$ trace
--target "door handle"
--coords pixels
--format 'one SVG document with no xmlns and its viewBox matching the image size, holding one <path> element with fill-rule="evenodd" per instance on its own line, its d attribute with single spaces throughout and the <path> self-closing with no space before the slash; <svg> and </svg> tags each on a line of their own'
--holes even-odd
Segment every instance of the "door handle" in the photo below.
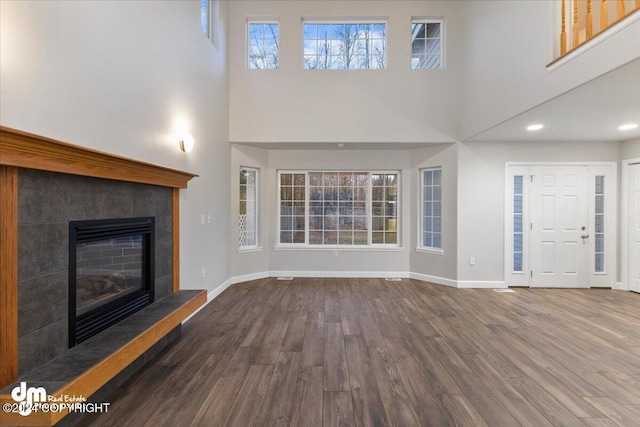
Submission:
<svg viewBox="0 0 640 427">
<path fill-rule="evenodd" d="M 582 240 L 583 239 L 585 239 L 589 238 L 589 234 L 585 234 L 581 235 Z"/>
</svg>

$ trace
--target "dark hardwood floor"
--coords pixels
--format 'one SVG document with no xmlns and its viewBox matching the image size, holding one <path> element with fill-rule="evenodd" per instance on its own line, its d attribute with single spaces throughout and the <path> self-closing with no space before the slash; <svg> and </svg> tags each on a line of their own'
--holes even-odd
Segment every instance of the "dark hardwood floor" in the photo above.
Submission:
<svg viewBox="0 0 640 427">
<path fill-rule="evenodd" d="M 375 279 L 295 279 L 289 282 L 266 279 L 233 285 L 183 326 L 182 338 L 110 396 L 110 411 L 93 419 L 91 426 L 379 426 L 385 425 L 406 426 L 640 426 L 640 294 L 608 290 L 515 289 L 514 293 L 450 288 L 406 279 L 398 283 Z"/>
</svg>

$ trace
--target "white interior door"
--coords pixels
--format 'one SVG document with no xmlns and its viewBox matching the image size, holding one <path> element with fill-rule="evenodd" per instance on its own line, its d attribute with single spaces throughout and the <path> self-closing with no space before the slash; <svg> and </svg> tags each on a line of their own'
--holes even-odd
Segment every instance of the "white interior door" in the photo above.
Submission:
<svg viewBox="0 0 640 427">
<path fill-rule="evenodd" d="M 588 213 L 588 175 L 586 166 L 531 166 L 532 180 L 530 186 L 530 218 L 531 222 L 530 241 L 530 264 L 531 272 L 530 287 L 588 287 L 589 246 Z"/>
<path fill-rule="evenodd" d="M 630 232 L 629 239 L 629 258 L 628 262 L 629 270 L 629 282 L 630 290 L 640 293 L 640 164 L 636 164 L 629 167 L 628 181 L 629 221 L 629 228 Z"/>
</svg>

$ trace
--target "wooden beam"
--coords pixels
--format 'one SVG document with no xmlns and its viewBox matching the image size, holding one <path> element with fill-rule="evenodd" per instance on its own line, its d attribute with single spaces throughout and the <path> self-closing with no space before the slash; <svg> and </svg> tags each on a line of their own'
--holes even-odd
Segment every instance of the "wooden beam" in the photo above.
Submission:
<svg viewBox="0 0 640 427">
<path fill-rule="evenodd" d="M 0 127 L 0 164 L 4 165 L 86 176 L 141 183 L 177 188 L 186 188 L 189 180 L 198 175 L 102 152 L 5 127 Z"/>
<path fill-rule="evenodd" d="M 18 377 L 18 241 L 18 168 L 10 166 L 0 166 L 0 362 L 0 389 L 15 381 Z"/>
<path fill-rule="evenodd" d="M 177 292 L 180 288 L 180 242 L 179 231 L 180 227 L 179 214 L 179 201 L 180 197 L 179 193 L 179 189 L 173 189 L 172 202 L 172 207 L 173 211 L 172 218 L 172 229 L 173 251 L 172 260 L 173 292 Z"/>
</svg>

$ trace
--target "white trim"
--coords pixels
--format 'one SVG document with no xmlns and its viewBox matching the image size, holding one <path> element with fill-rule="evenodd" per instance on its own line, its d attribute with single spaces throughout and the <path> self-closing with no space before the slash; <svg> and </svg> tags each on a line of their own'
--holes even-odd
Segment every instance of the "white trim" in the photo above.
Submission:
<svg viewBox="0 0 640 427">
<path fill-rule="evenodd" d="M 612 288 L 614 290 L 629 291 L 629 290 L 628 286 L 626 286 L 621 282 L 615 282 L 615 283 Z"/>
<path fill-rule="evenodd" d="M 552 72 L 566 64 L 604 41 L 615 34 L 636 22 L 640 20 L 640 11 L 636 11 L 617 23 L 609 27 L 592 38 L 583 43 L 577 48 L 573 50 L 560 59 L 554 62 L 546 68 L 548 72 Z"/>
<path fill-rule="evenodd" d="M 420 253 L 424 253 L 438 255 L 444 255 L 444 251 L 441 249 L 437 249 L 422 247 L 419 246 L 415 248 L 416 252 Z"/>
<path fill-rule="evenodd" d="M 269 271 L 269 277 L 297 277 L 310 278 L 314 277 L 325 278 L 404 278 L 410 278 L 410 273 L 406 272 L 369 271 Z"/>
<path fill-rule="evenodd" d="M 245 253 L 260 252 L 264 250 L 264 248 L 260 246 L 253 246 L 249 247 L 243 247 L 239 248 L 237 252 L 240 253 Z"/>
<path fill-rule="evenodd" d="M 479 289 L 504 289 L 509 288 L 504 281 L 457 281 L 457 288 L 470 289 L 468 288 Z"/>
<path fill-rule="evenodd" d="M 404 247 L 391 245 L 387 246 L 376 246 L 372 245 L 368 246 L 324 245 L 306 245 L 302 246 L 302 244 L 292 244 L 288 245 L 277 245 L 272 248 L 276 251 L 329 251 L 352 252 L 404 252 Z"/>
<path fill-rule="evenodd" d="M 243 275 L 238 276 L 234 276 L 229 279 L 231 285 L 239 283 L 245 282 L 262 279 L 270 277 L 270 276 L 268 271 L 259 272 Z"/>
<path fill-rule="evenodd" d="M 418 273 L 409 273 L 411 279 L 413 279 L 440 285 L 457 288 L 457 281 L 452 279 L 445 278 Z"/>
<path fill-rule="evenodd" d="M 232 284 L 230 279 L 228 279 L 216 288 L 208 292 L 207 297 L 207 302 L 201 306 L 195 311 L 188 316 L 188 317 L 183 320 L 182 325 L 188 321 L 211 302 L 214 299 L 218 296 L 224 291 Z"/>
<path fill-rule="evenodd" d="M 631 243 L 629 237 L 629 217 L 630 201 L 628 197 L 629 187 L 628 189 L 629 173 L 630 166 L 635 164 L 640 163 L 640 157 L 636 158 L 626 159 L 622 160 L 622 187 L 621 192 L 622 196 L 621 205 L 621 214 L 620 216 L 622 220 L 621 229 L 621 281 L 616 283 L 616 287 L 620 283 L 620 290 L 630 290 L 631 277 L 630 279 L 631 269 L 629 262 L 630 254 L 629 247 Z"/>
</svg>

